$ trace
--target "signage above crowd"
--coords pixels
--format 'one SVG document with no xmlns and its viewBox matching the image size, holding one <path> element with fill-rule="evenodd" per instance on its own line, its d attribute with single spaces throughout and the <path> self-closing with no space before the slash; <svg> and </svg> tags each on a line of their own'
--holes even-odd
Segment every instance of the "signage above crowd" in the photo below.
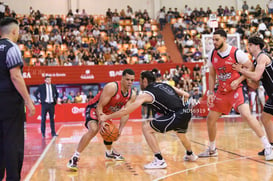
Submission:
<svg viewBox="0 0 273 181">
<path fill-rule="evenodd" d="M 150 64 L 128 65 L 116 65 L 112 66 L 107 65 L 93 66 L 28 66 L 24 67 L 23 72 L 23 76 L 27 85 L 37 85 L 44 81 L 44 76 L 51 76 L 55 84 L 79 84 L 98 83 L 115 81 L 120 80 L 122 75 L 122 71 L 127 68 L 130 68 L 134 70 L 136 74 L 136 82 L 140 74 L 144 70 L 151 70 L 155 68 L 159 70 L 163 74 L 166 70 L 171 72 L 171 70 L 176 68 L 177 65 L 181 67 L 181 64 L 165 63 L 163 64 Z M 191 69 L 194 67 L 195 63 L 185 63 L 187 67 Z"/>
</svg>

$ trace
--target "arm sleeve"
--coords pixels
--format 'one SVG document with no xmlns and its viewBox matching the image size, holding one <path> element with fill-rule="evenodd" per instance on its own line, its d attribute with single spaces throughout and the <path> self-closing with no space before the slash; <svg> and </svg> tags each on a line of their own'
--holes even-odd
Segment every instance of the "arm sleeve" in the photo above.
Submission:
<svg viewBox="0 0 273 181">
<path fill-rule="evenodd" d="M 237 50 L 239 51 L 236 51 L 236 55 L 235 55 L 238 62 L 238 63 L 242 64 L 246 63 L 249 59 L 248 55 L 241 50 Z"/>
</svg>

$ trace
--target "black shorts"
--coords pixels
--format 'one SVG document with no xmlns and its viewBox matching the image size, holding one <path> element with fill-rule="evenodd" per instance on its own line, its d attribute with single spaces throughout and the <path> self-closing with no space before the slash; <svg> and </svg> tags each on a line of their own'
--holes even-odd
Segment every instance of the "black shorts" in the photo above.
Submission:
<svg viewBox="0 0 273 181">
<path fill-rule="evenodd" d="M 96 116 L 96 111 L 97 103 L 89 105 L 88 105 L 85 110 L 85 126 L 88 130 L 88 126 L 87 126 L 89 121 L 94 121 L 98 123 L 97 114 Z"/>
<path fill-rule="evenodd" d="M 272 97 L 269 97 L 265 104 L 263 111 L 272 115 L 273 115 L 273 101 Z"/>
<path fill-rule="evenodd" d="M 179 133 L 186 133 L 188 128 L 188 124 L 191 118 L 191 114 L 190 110 L 184 109 L 183 109 L 173 113 L 171 113 L 167 115 L 164 115 L 158 118 L 154 119 L 150 122 L 150 126 L 156 131 L 162 133 L 169 132 L 167 131 L 173 130 Z"/>
</svg>

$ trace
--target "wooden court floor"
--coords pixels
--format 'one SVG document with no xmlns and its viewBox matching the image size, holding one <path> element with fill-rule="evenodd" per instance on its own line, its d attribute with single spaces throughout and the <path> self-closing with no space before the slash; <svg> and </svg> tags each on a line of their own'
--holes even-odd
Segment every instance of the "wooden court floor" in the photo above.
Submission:
<svg viewBox="0 0 273 181">
<path fill-rule="evenodd" d="M 217 144 L 219 156 L 212 158 L 200 158 L 195 162 L 187 162 L 183 161 L 184 149 L 173 132 L 162 134 L 156 134 L 160 144 L 161 151 L 168 165 L 167 169 L 144 170 L 143 165 L 152 161 L 153 156 L 142 134 L 141 127 L 141 123 L 131 119 L 127 124 L 122 135 L 118 141 L 114 143 L 114 148 L 125 156 L 126 161 L 106 161 L 104 157 L 105 149 L 100 135 L 96 136 L 81 155 L 79 163 L 79 170 L 76 172 L 71 171 L 66 168 L 66 164 L 74 152 L 78 142 L 86 129 L 81 123 L 58 123 L 57 126 L 59 137 L 51 139 L 49 132 L 46 139 L 42 139 L 39 129 L 40 124 L 27 124 L 26 129 L 26 134 L 25 157 L 23 169 L 23 180 L 40 181 L 128 181 L 147 181 L 154 180 L 179 181 L 183 180 L 196 181 L 202 180 L 203 181 L 231 181 L 235 180 L 246 181 L 268 181 L 273 180 L 273 161 L 265 161 L 263 157 L 256 154 L 262 149 L 262 145 L 259 139 L 249 127 L 246 123 L 241 121 L 239 117 L 220 118 L 217 124 L 218 129 L 217 138 Z M 193 119 L 189 126 L 188 137 L 191 140 L 193 151 L 197 154 L 205 150 L 208 143 L 208 139 L 206 125 L 206 121 L 202 118 L 197 119 Z M 50 130 L 48 122 L 47 129 Z"/>
</svg>

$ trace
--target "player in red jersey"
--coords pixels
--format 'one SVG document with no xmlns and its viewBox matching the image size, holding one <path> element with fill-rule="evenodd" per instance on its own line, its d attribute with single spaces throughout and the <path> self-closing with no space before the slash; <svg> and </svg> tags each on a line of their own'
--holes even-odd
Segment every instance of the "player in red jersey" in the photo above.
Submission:
<svg viewBox="0 0 273 181">
<path fill-rule="evenodd" d="M 93 99 L 88 102 L 88 106 L 86 108 L 85 114 L 86 120 L 85 125 L 88 130 L 82 137 L 79 143 L 75 152 L 72 157 L 68 162 L 67 167 L 76 172 L 78 168 L 77 165 L 79 158 L 80 154 L 86 147 L 94 136 L 98 133 L 99 129 L 99 116 L 103 114 L 109 114 L 117 111 L 128 104 L 134 101 L 136 97 L 136 94 L 131 88 L 135 78 L 135 74 L 133 70 L 129 69 L 125 69 L 122 74 L 122 78 L 121 81 L 108 83 L 103 89 L 103 90 L 96 95 Z M 106 151 L 105 156 L 107 159 L 124 160 L 123 156 L 118 153 L 112 149 L 112 142 L 108 142 L 104 141 L 106 147 Z M 126 123 L 129 118 L 129 114 L 121 118 L 119 128 L 120 134 Z M 104 126 L 102 124 L 102 129 Z"/>
<path fill-rule="evenodd" d="M 220 29 L 213 33 L 213 37 L 214 49 L 210 53 L 208 62 L 210 71 L 209 72 L 209 82 L 208 101 L 208 105 L 210 109 L 207 119 L 207 123 L 209 140 L 209 148 L 202 153 L 197 156 L 202 157 L 210 157 L 218 155 L 215 142 L 216 138 L 216 122 L 222 114 L 228 114 L 233 106 L 241 115 L 242 119 L 246 120 L 250 126 L 256 134 L 261 140 L 264 146 L 265 150 L 265 160 L 273 160 L 273 153 L 272 148 L 259 123 L 255 117 L 251 115 L 249 105 L 247 85 L 242 81 L 246 78 L 240 75 L 237 71 L 232 68 L 232 64 L 238 63 L 242 64 L 245 68 L 251 68 L 252 64 L 248 57 L 244 52 L 240 50 L 235 47 L 231 46 L 226 43 L 227 35 L 225 31 Z M 219 83 L 216 93 L 214 93 L 214 89 L 216 80 L 216 75 Z"/>
</svg>

